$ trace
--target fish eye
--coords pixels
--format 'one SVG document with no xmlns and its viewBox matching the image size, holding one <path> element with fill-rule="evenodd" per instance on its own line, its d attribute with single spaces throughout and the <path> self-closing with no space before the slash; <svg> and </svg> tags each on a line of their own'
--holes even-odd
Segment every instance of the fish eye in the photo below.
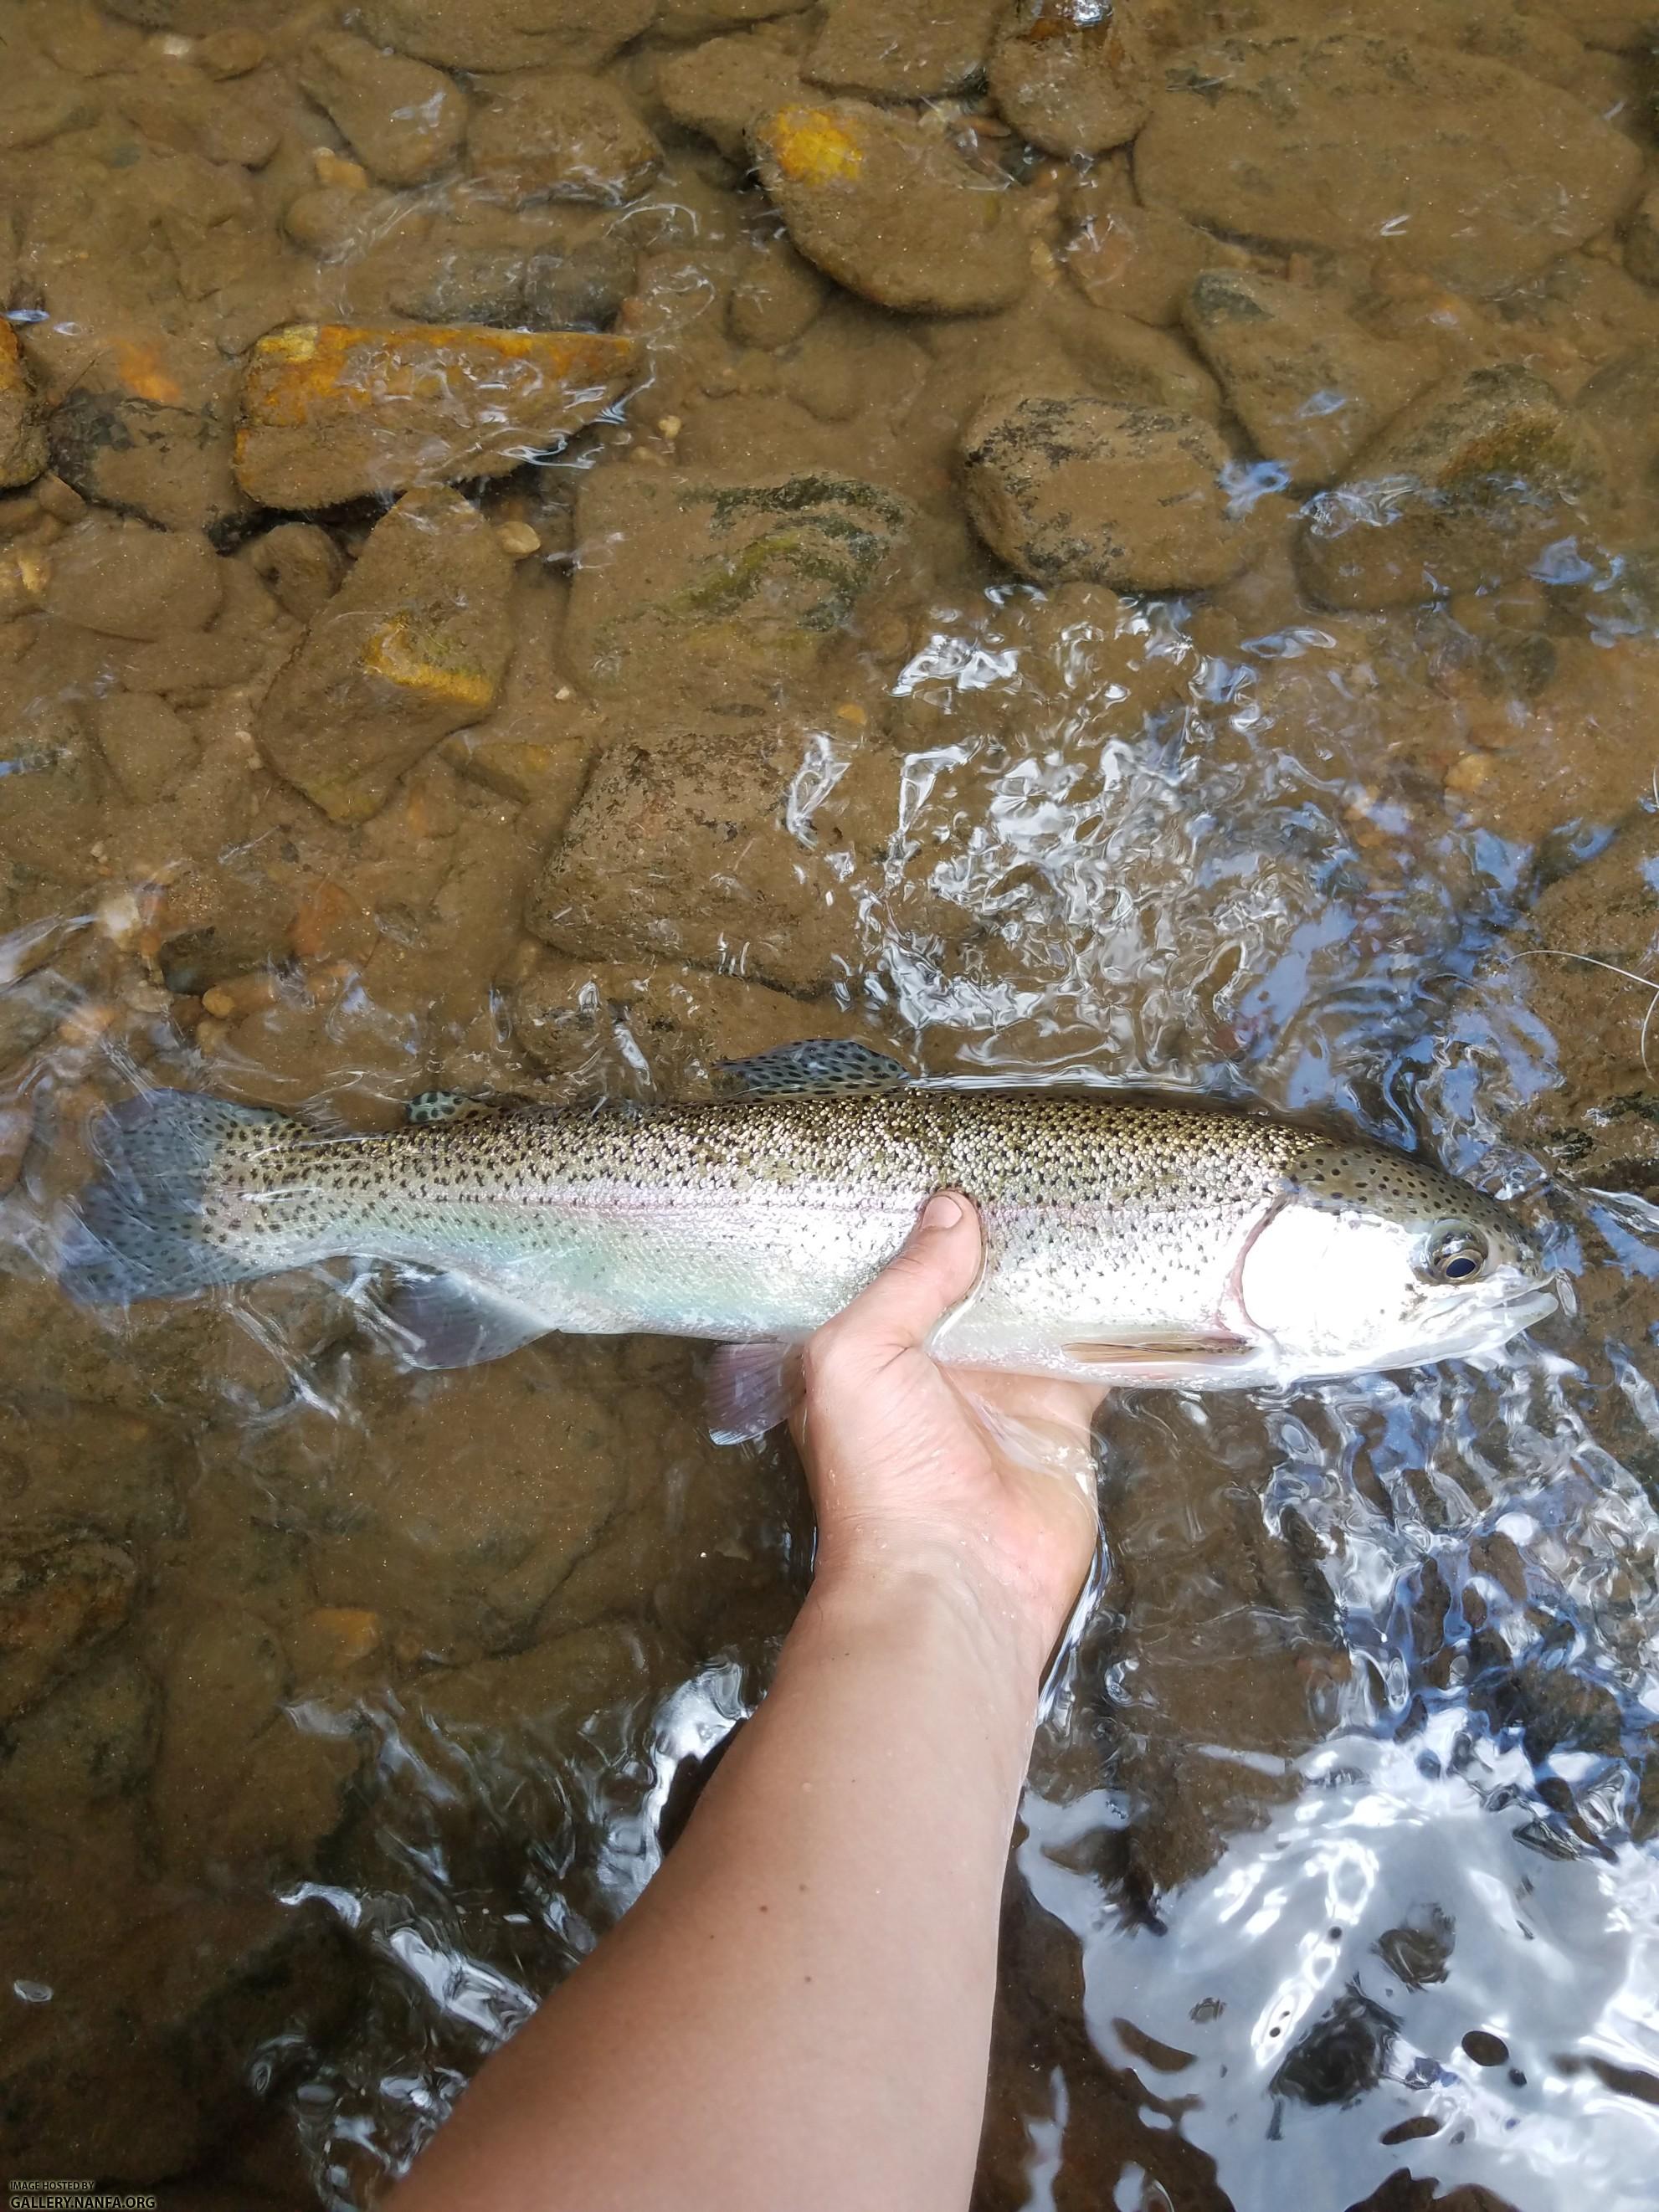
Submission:
<svg viewBox="0 0 1659 2212">
<path fill-rule="evenodd" d="M 1491 1255 L 1487 1239 L 1477 1230 L 1465 1226 L 1450 1226 L 1437 1231 L 1428 1243 L 1419 1270 L 1429 1281 L 1455 1284 L 1471 1281 L 1485 1270 Z"/>
</svg>

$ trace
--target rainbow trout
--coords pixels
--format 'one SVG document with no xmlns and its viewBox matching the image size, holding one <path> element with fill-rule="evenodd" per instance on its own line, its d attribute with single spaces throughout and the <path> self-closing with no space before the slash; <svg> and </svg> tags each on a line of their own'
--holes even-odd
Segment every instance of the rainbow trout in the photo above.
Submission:
<svg viewBox="0 0 1659 2212">
<path fill-rule="evenodd" d="M 450 1367 L 499 1357 L 546 1332 L 668 1334 L 720 1341 L 710 1391 L 717 1434 L 755 1436 L 784 1413 L 780 1374 L 787 1350 L 846 1304 L 896 1252 L 935 1188 L 959 1187 L 981 1207 L 988 1254 L 979 1285 L 940 1325 L 931 1348 L 947 1362 L 1145 1387 L 1271 1387 L 1493 1350 L 1556 1304 L 1547 1268 L 1524 1231 L 1498 1205 L 1444 1172 L 1377 1145 L 1196 1103 L 1051 1089 L 954 1089 L 912 1081 L 899 1064 L 859 1045 L 816 1043 L 733 1064 L 745 1095 L 703 1103 L 483 1109 L 429 1093 L 397 1133 L 355 1137 L 321 1134 L 295 1117 L 182 1092 L 155 1091 L 112 1109 L 94 1135 L 105 1174 L 82 1197 L 63 1279 L 82 1301 L 175 1296 L 346 1255 L 406 1268 L 386 1307 L 413 1364 Z"/>
</svg>

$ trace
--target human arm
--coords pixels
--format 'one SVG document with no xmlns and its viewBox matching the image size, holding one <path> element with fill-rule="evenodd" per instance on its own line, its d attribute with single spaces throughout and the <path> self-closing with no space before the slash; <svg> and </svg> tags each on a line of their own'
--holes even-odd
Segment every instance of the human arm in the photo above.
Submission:
<svg viewBox="0 0 1659 2212">
<path fill-rule="evenodd" d="M 493 2057 L 392 2200 L 392 2212 L 962 2212 L 970 2185 L 984 2093 L 1000 1887 L 1044 1663 L 1085 1573 L 1094 1539 L 1088 1395 L 1068 1385 L 975 1376 L 974 1388 L 1038 1442 L 1029 1455 L 1008 1453 L 921 1346 L 937 1320 L 972 1288 L 981 1252 L 973 1208 L 947 1196 L 937 1200 L 894 1266 L 808 1346 L 799 1436 L 819 1519 L 818 1571 L 763 1704 L 720 1765 L 678 1843 L 635 1908 L 507 2047 Z"/>
</svg>

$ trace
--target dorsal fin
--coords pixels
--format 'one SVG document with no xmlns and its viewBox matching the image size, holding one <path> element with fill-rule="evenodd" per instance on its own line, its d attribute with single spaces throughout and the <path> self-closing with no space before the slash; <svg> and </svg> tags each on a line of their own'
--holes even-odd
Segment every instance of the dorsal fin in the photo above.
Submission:
<svg viewBox="0 0 1659 2212">
<path fill-rule="evenodd" d="M 451 1091 L 434 1089 L 421 1092 L 407 1102 L 404 1119 L 410 1127 L 426 1127 L 447 1125 L 470 1120 L 492 1117 L 512 1109 L 503 1102 L 475 1097 Z"/>
<path fill-rule="evenodd" d="M 915 1079 L 899 1061 L 862 1043 L 849 1040 L 817 1039 L 780 1046 L 744 1059 L 717 1063 L 715 1071 L 725 1086 L 756 1097 L 813 1094 L 850 1095 L 891 1091 L 908 1085 Z"/>
</svg>

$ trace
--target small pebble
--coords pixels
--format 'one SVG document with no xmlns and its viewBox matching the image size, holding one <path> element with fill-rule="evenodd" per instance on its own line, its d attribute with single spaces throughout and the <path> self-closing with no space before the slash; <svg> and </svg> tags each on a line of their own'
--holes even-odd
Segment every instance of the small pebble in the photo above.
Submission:
<svg viewBox="0 0 1659 2212">
<path fill-rule="evenodd" d="M 36 502 L 46 515 L 69 525 L 79 520 L 87 513 L 88 502 L 74 488 L 59 477 L 49 473 L 38 479 L 33 489 Z"/>
<path fill-rule="evenodd" d="M 1449 769 L 1444 778 L 1444 787 L 1448 792 L 1462 794 L 1472 793 L 1488 781 L 1493 772 L 1494 762 L 1491 753 L 1475 751 L 1464 754 Z"/>
<path fill-rule="evenodd" d="M 328 148 L 316 148 L 313 155 L 313 170 L 319 184 L 354 191 L 366 191 L 369 185 L 368 173 L 363 165 Z"/>
<path fill-rule="evenodd" d="M 260 65 L 266 57 L 267 48 L 264 40 L 253 29 L 231 27 L 210 33 L 200 40 L 195 57 L 199 66 L 212 78 L 222 80 L 244 76 Z"/>
<path fill-rule="evenodd" d="M 498 525 L 495 532 L 497 542 L 509 556 L 515 560 L 525 558 L 541 551 L 541 540 L 537 532 L 528 524 L 520 520 L 510 520 Z"/>
</svg>

